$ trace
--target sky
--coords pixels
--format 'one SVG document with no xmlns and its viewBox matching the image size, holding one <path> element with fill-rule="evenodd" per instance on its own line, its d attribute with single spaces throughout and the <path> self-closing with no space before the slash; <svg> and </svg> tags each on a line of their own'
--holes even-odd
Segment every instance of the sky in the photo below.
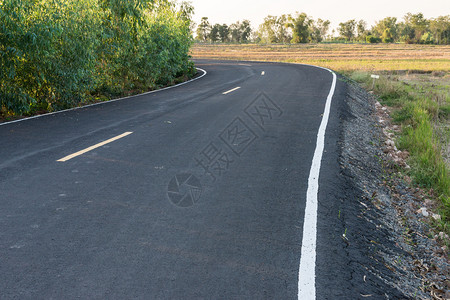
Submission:
<svg viewBox="0 0 450 300">
<path fill-rule="evenodd" d="M 386 17 L 397 17 L 400 21 L 407 12 L 415 13 L 422 12 L 426 18 L 431 18 L 444 15 L 450 15 L 450 0 L 371 0 L 296 0 L 227 0 L 223 1 L 213 0 L 190 0 L 195 9 L 195 14 L 194 21 L 198 24 L 202 17 L 208 17 L 211 24 L 220 23 L 230 24 L 240 20 L 247 19 L 251 21 L 252 27 L 256 28 L 268 14 L 278 16 L 284 14 L 295 13 L 296 11 L 303 12 L 315 19 L 326 19 L 331 21 L 331 28 L 336 28 L 340 22 L 344 22 L 353 19 L 359 20 L 363 19 L 370 25 L 374 25 L 376 21 L 380 20 Z"/>
</svg>

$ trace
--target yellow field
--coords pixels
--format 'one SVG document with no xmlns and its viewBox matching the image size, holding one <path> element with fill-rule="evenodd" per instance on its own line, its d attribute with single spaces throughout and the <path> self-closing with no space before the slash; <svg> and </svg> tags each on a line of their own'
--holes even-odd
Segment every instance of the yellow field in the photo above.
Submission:
<svg viewBox="0 0 450 300">
<path fill-rule="evenodd" d="M 351 71 L 355 70 L 368 71 L 386 71 L 409 70 L 432 71 L 450 71 L 450 46 L 394 44 L 319 44 L 273 45 L 258 45 L 252 44 L 238 45 L 216 44 L 195 44 L 190 51 L 193 58 L 264 61 L 276 61 L 302 63 L 326 67 L 338 71 Z"/>
</svg>

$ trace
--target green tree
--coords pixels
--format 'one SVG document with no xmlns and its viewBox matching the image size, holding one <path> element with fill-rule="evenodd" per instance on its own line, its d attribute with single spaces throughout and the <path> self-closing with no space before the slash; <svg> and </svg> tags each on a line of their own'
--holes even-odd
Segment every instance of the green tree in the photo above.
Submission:
<svg viewBox="0 0 450 300">
<path fill-rule="evenodd" d="M 393 17 L 387 17 L 383 19 L 379 21 L 378 21 L 372 29 L 372 33 L 383 40 L 383 42 L 388 43 L 390 43 L 398 40 L 399 39 L 398 30 L 399 25 L 397 23 L 397 18 Z"/>
<path fill-rule="evenodd" d="M 416 36 L 414 28 L 409 24 L 404 24 L 406 23 L 402 22 L 400 23 L 399 24 L 399 40 L 402 42 L 408 43 L 412 43 L 416 42 L 415 37 Z"/>
<path fill-rule="evenodd" d="M 356 20 L 353 19 L 346 22 L 342 23 L 339 24 L 338 30 L 341 37 L 348 41 L 352 41 L 353 40 L 355 36 Z"/>
<path fill-rule="evenodd" d="M 425 32 L 422 36 L 420 42 L 424 44 L 433 44 L 434 42 L 434 38 L 432 33 L 430 32 Z"/>
<path fill-rule="evenodd" d="M 250 22 L 249 20 L 243 20 L 241 24 L 240 25 L 240 31 L 241 39 L 240 37 L 241 42 L 248 42 L 252 31 L 251 27 Z"/>
<path fill-rule="evenodd" d="M 217 42 L 219 39 L 220 38 L 219 35 L 221 25 L 219 24 L 215 24 L 211 29 L 209 35 L 209 40 L 212 42 Z"/>
<path fill-rule="evenodd" d="M 423 35 L 424 35 L 428 28 L 430 22 L 424 17 L 422 13 L 412 14 L 413 13 L 409 13 L 405 15 L 404 20 L 405 25 L 409 30 L 409 38 L 411 38 L 410 42 L 416 43 L 420 43 L 422 36 Z"/>
<path fill-rule="evenodd" d="M 295 16 L 290 18 L 290 26 L 293 30 L 293 34 L 292 43 L 306 43 L 311 41 L 311 37 L 310 35 L 311 31 L 310 27 L 313 21 L 304 13 L 297 13 Z"/>
<path fill-rule="evenodd" d="M 197 28 L 196 35 L 197 33 L 197 38 L 199 41 L 206 42 L 208 39 L 210 34 L 211 28 L 211 26 L 209 22 L 208 17 L 203 17 L 201 20 L 201 21 Z"/>
<path fill-rule="evenodd" d="M 279 37 L 279 30 L 278 28 L 279 24 L 278 17 L 269 15 L 269 16 L 265 17 L 264 21 L 259 27 L 259 31 L 258 33 L 260 41 L 264 43 L 278 43 L 280 42 Z"/>
<path fill-rule="evenodd" d="M 68 107 L 82 101 L 96 83 L 95 71 L 96 61 L 97 37 L 99 33 L 99 20 L 95 18 L 98 7 L 94 1 L 85 0 L 68 2 L 60 1 L 32 1 L 6 0 L 0 3 L 0 70 L 0 106 L 7 110 L 20 114 L 26 113 L 35 108 L 49 110 Z"/>
<path fill-rule="evenodd" d="M 231 24 L 229 28 L 230 33 L 231 37 L 231 42 L 236 43 L 240 43 L 241 41 L 241 34 L 240 30 L 241 28 L 239 20 L 238 22 Z"/>
<path fill-rule="evenodd" d="M 292 31 L 289 23 L 290 21 L 291 16 L 289 15 L 284 14 L 276 18 L 275 28 L 276 38 L 279 43 L 288 43 L 291 41 L 292 37 Z"/>
<path fill-rule="evenodd" d="M 193 35 L 195 27 L 195 23 L 193 20 L 194 8 L 191 2 L 183 1 L 180 4 L 178 12 L 178 17 L 188 24 L 190 31 L 191 35 Z"/>
<path fill-rule="evenodd" d="M 291 42 L 292 38 L 292 17 L 289 15 L 283 15 L 279 17 L 275 16 L 269 16 L 264 19 L 264 23 L 260 25 L 258 34 L 258 38 L 261 42 L 268 43 L 287 43 Z"/>
<path fill-rule="evenodd" d="M 392 43 L 394 41 L 393 36 L 393 35 L 390 28 L 386 28 L 383 33 L 382 38 L 382 42 L 385 43 Z"/>
<path fill-rule="evenodd" d="M 9 113 L 21 114 L 36 110 L 45 110 L 50 111 L 75 106 L 84 101 L 89 101 L 97 92 L 114 93 L 132 89 L 147 89 L 173 82 L 175 78 L 194 72 L 193 64 L 189 60 L 189 48 L 192 42 L 191 30 L 192 10 L 182 4 L 178 6 L 169 1 L 158 1 L 157 6 L 153 1 L 135 0 L 126 1 L 120 0 L 35 0 L 31 1 L 15 0 L 0 1 L 0 90 L 0 109 Z"/>
<path fill-rule="evenodd" d="M 323 20 L 319 18 L 317 21 L 311 23 L 311 40 L 318 43 L 323 41 L 326 37 L 327 34 L 329 30 L 330 22 L 329 20 Z"/>
<path fill-rule="evenodd" d="M 227 24 L 222 24 L 219 28 L 219 33 L 218 31 L 219 37 L 221 42 L 226 43 L 224 42 L 229 42 L 229 28 Z"/>
<path fill-rule="evenodd" d="M 367 29 L 367 23 L 363 20 L 361 20 L 357 22 L 356 27 L 357 37 L 358 41 L 366 41 L 366 37 L 369 35 L 369 31 Z"/>
<path fill-rule="evenodd" d="M 450 15 L 446 15 L 448 16 L 440 16 L 437 18 L 430 20 L 430 24 L 429 29 L 433 36 L 433 39 L 436 44 L 450 44 Z"/>
</svg>

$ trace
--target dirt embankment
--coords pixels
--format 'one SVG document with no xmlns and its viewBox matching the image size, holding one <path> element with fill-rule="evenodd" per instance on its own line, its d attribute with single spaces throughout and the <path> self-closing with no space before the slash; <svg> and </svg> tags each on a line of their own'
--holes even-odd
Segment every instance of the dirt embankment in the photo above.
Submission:
<svg viewBox="0 0 450 300">
<path fill-rule="evenodd" d="M 431 212 L 433 204 L 420 190 L 408 187 L 407 179 L 398 172 L 399 168 L 408 168 L 405 160 L 409 154 L 396 149 L 393 132 L 400 129 L 390 124 L 388 108 L 381 106 L 373 96 L 353 83 L 349 82 L 346 102 L 350 114 L 343 122 L 344 130 L 342 140 L 340 162 L 343 174 L 351 178 L 354 189 L 360 191 L 361 197 L 354 203 L 358 208 L 358 213 L 355 217 L 376 230 L 359 229 L 358 235 L 342 237 L 350 240 L 348 246 L 358 250 L 365 261 L 358 262 L 365 270 L 411 299 L 450 299 L 450 267 L 448 259 L 448 249 L 439 242 L 443 238 L 443 233 L 433 233 L 427 223 L 428 219 L 440 217 Z"/>
</svg>

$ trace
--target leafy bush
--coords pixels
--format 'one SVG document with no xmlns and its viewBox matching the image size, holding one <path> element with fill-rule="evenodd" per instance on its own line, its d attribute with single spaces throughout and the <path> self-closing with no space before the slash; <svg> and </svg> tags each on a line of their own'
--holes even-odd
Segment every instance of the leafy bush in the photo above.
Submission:
<svg viewBox="0 0 450 300">
<path fill-rule="evenodd" d="M 380 43 L 381 41 L 381 39 L 377 37 L 372 35 L 368 35 L 367 37 L 366 35 L 366 42 L 369 43 Z"/>
<path fill-rule="evenodd" d="M 420 42 L 424 44 L 434 44 L 434 38 L 432 34 L 430 32 L 426 32 L 421 38 Z"/>
<path fill-rule="evenodd" d="M 384 30 L 382 37 L 382 42 L 385 43 L 392 43 L 394 41 L 391 30 L 392 29 L 388 28 Z"/>
<path fill-rule="evenodd" d="M 50 111 L 75 106 L 91 97 L 93 93 L 106 93 L 119 94 L 127 90 L 147 90 L 158 86 L 172 83 L 176 78 L 186 74 L 192 74 L 194 69 L 188 54 L 192 42 L 190 28 L 192 8 L 185 4 L 179 9 L 169 1 L 143 0 L 56 0 L 52 1 L 40 0 L 31 1 L 13 0 L 0 1 L 0 108 L 14 114 L 25 114 L 31 111 L 44 109 Z"/>
</svg>

